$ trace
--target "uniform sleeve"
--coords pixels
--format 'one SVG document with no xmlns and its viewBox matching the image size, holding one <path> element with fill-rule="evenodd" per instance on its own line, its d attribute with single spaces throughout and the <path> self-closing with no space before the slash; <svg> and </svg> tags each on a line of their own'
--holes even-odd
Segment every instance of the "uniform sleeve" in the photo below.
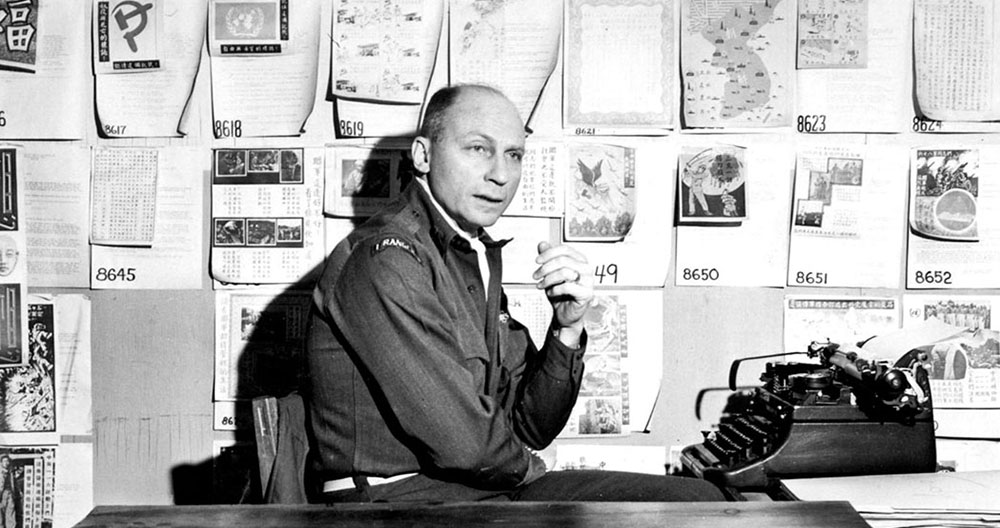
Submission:
<svg viewBox="0 0 1000 528">
<path fill-rule="evenodd" d="M 583 356 L 586 350 L 587 334 L 582 334 L 579 348 L 571 349 L 549 333 L 541 350 L 536 352 L 529 339 L 527 361 L 519 372 L 512 373 L 512 379 L 519 380 L 517 390 L 518 398 L 514 408 L 513 421 L 516 434 L 532 449 L 542 449 L 552 442 L 561 431 L 569 418 L 577 398 L 584 369 Z"/>
<path fill-rule="evenodd" d="M 500 405 L 484 393 L 474 367 L 488 357 L 484 344 L 476 350 L 463 349 L 447 310 L 435 293 L 434 277 L 425 252 L 409 240 L 399 237 L 361 243 L 348 260 L 332 291 L 326 293 L 324 305 L 346 338 L 376 400 L 384 399 L 383 416 L 429 471 L 440 471 L 442 477 L 489 489 L 513 488 L 525 478 L 533 455 L 513 432 Z"/>
</svg>

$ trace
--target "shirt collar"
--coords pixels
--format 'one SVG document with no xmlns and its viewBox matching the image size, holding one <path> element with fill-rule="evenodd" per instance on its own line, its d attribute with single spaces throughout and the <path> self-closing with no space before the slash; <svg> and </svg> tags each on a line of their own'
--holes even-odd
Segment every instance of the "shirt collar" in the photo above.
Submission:
<svg viewBox="0 0 1000 528">
<path fill-rule="evenodd" d="M 439 213 L 448 226 L 457 234 L 467 240 L 474 238 L 473 235 L 462 230 L 457 223 L 446 211 L 440 203 L 436 200 L 431 191 L 425 175 L 423 175 L 414 179 L 424 190 L 430 202 Z M 478 237 L 479 233 L 474 236 Z M 482 232 L 482 228 L 478 231 Z"/>
<path fill-rule="evenodd" d="M 471 241 L 474 236 L 463 231 L 454 219 L 450 216 L 433 196 L 431 192 L 425 175 L 414 178 L 414 182 L 419 186 L 426 201 L 433 205 L 428 212 L 431 218 L 431 233 L 440 250 L 444 252 L 450 244 L 467 251 L 472 249 Z M 483 228 L 479 228 L 474 237 L 481 241 L 487 248 L 496 247 L 503 247 L 512 239 L 506 239 L 498 241 L 493 240 Z"/>
</svg>

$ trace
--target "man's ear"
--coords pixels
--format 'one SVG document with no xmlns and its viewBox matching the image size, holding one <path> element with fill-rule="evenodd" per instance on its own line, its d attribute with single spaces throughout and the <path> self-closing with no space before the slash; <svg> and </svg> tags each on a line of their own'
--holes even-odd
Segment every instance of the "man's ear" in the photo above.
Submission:
<svg viewBox="0 0 1000 528">
<path fill-rule="evenodd" d="M 426 174 L 430 173 L 430 159 L 431 155 L 430 148 L 431 144 L 430 139 L 422 136 L 416 136 L 411 145 L 411 155 L 413 162 L 414 168 L 421 173 Z"/>
</svg>

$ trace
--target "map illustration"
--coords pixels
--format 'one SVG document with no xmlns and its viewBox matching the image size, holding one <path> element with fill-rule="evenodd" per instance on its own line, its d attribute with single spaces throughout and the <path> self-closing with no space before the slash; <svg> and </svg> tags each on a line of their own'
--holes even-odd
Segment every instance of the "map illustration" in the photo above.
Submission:
<svg viewBox="0 0 1000 528">
<path fill-rule="evenodd" d="M 795 27 L 789 17 L 795 6 L 790 0 L 690 0 L 684 4 L 682 43 L 682 64 L 684 93 L 683 106 L 684 125 L 688 127 L 772 127 L 789 125 L 791 121 L 791 99 L 789 90 L 794 60 L 790 51 Z"/>
</svg>

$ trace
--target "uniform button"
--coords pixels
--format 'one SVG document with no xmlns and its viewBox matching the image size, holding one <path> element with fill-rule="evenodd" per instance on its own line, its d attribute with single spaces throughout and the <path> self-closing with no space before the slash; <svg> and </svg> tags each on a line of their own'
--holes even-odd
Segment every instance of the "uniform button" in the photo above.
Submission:
<svg viewBox="0 0 1000 528">
<path fill-rule="evenodd" d="M 477 288 L 473 285 L 469 285 L 466 290 L 470 293 L 474 293 L 476 289 Z"/>
</svg>

